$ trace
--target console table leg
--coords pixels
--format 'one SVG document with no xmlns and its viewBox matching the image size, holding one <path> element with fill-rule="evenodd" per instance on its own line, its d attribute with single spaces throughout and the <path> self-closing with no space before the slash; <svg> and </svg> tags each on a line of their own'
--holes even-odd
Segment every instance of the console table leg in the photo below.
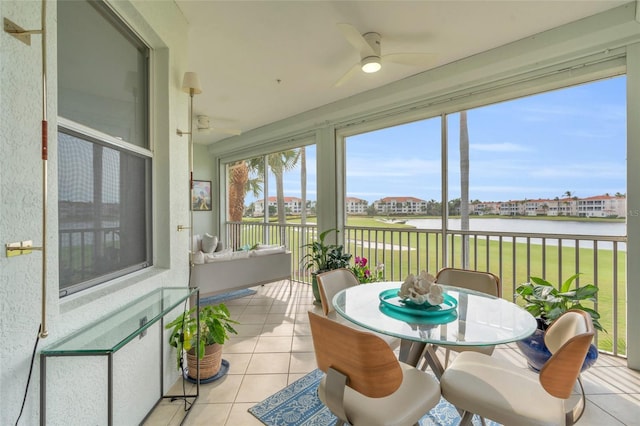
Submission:
<svg viewBox="0 0 640 426">
<path fill-rule="evenodd" d="M 108 425 L 111 426 L 113 425 L 113 353 L 109 353 L 108 358 Z"/>
<path fill-rule="evenodd" d="M 40 426 L 46 426 L 46 356 L 42 354 L 40 356 Z"/>
</svg>

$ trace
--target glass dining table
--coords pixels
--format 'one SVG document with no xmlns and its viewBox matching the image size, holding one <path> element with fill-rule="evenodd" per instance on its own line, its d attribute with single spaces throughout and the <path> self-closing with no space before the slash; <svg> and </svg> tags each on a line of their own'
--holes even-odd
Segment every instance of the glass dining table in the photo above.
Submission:
<svg viewBox="0 0 640 426">
<path fill-rule="evenodd" d="M 377 282 L 350 287 L 336 294 L 333 301 L 337 313 L 349 321 L 374 332 L 397 337 L 401 340 L 399 359 L 404 362 L 416 366 L 423 355 L 438 378 L 444 369 L 435 352 L 438 346 L 490 346 L 518 341 L 532 334 L 536 328 L 536 321 L 532 315 L 516 304 L 503 299 L 466 289 L 442 284 L 445 294 L 445 299 L 442 304 L 436 306 L 424 305 L 414 305 L 400 299 L 397 294 L 402 282 Z"/>
</svg>

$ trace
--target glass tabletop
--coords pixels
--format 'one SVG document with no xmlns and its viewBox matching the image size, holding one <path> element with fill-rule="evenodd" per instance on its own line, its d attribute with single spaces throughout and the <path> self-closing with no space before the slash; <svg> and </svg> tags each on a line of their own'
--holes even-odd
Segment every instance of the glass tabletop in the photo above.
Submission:
<svg viewBox="0 0 640 426">
<path fill-rule="evenodd" d="M 381 294 L 386 301 L 390 292 L 401 287 L 402 282 L 379 282 L 359 285 L 343 290 L 335 295 L 333 302 L 336 311 L 346 319 L 370 330 L 408 340 L 429 343 L 462 346 L 485 346 L 513 342 L 531 335 L 536 330 L 536 322 L 533 316 L 521 307 L 506 300 L 469 290 L 451 286 L 443 285 L 446 294 L 455 300 L 455 309 L 443 309 L 442 314 L 432 313 L 426 315 L 413 309 L 404 310 L 390 303 L 382 303 Z"/>
<path fill-rule="evenodd" d="M 197 289 L 185 287 L 166 287 L 157 289 L 116 310 L 100 320 L 81 329 L 69 336 L 43 349 L 41 353 L 48 356 L 57 355 L 96 355 L 113 353 L 144 331 L 177 306 L 184 303 L 189 297 L 196 294 Z"/>
</svg>

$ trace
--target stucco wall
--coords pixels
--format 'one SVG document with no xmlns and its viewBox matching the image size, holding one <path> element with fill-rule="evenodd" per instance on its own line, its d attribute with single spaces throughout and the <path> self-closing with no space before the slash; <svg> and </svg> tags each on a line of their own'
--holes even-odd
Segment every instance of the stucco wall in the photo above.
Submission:
<svg viewBox="0 0 640 426">
<path fill-rule="evenodd" d="M 42 260 L 46 258 L 47 322 L 49 337 L 40 340 L 37 348 L 42 349 L 74 331 L 101 318 L 116 308 L 160 286 L 186 286 L 188 267 L 188 235 L 176 231 L 177 224 L 189 223 L 184 184 L 187 178 L 187 148 L 175 134 L 175 129 L 187 126 L 188 96 L 180 91 L 182 75 L 186 70 L 187 23 L 174 2 L 115 2 L 114 7 L 153 48 L 152 128 L 153 172 L 154 266 L 143 271 L 61 300 L 58 295 L 56 128 L 56 2 L 47 0 L 47 59 L 48 80 L 47 93 L 49 141 L 46 257 L 41 252 L 10 258 L 0 254 L 0 341 L 5 342 L 0 348 L 0 424 L 14 424 L 19 414 L 38 328 L 41 322 L 41 288 Z M 42 93 L 41 74 L 41 35 L 33 36 L 30 48 L 2 31 L 0 35 L 0 99 L 8 102 L 0 104 L 0 138 L 3 154 L 0 159 L 0 243 L 30 240 L 38 247 L 43 242 L 42 209 L 42 162 L 40 154 L 40 130 Z M 106 360 L 102 358 L 53 359 L 47 365 L 47 424 L 107 424 Z M 138 424 L 160 396 L 159 351 L 160 329 L 156 324 L 143 339 L 136 339 L 115 355 L 115 424 Z M 0 4 L 0 14 L 27 29 L 40 29 L 41 2 L 4 0 Z M 33 425 L 39 423 L 39 360 L 36 356 L 29 392 L 20 424 Z M 173 383 L 177 374 L 171 361 L 164 367 L 165 387 Z M 164 360 L 173 360 L 172 352 L 165 348 Z"/>
</svg>

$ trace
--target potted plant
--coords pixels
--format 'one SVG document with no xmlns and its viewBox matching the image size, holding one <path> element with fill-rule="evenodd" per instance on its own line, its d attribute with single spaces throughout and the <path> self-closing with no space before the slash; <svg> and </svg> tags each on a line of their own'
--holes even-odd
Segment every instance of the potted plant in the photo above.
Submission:
<svg viewBox="0 0 640 426">
<path fill-rule="evenodd" d="M 584 305 L 584 302 L 596 302 L 595 297 L 599 289 L 591 283 L 577 288 L 573 284 L 580 274 L 578 273 L 568 278 L 559 289 L 550 282 L 539 277 L 530 276 L 530 281 L 519 285 L 515 291 L 525 302 L 524 308 L 534 316 L 538 323 L 538 328 L 533 335 L 516 343 L 527 359 L 529 367 L 535 371 L 539 371 L 551 354 L 544 342 L 544 333 L 551 323 L 569 309 L 577 309 L 582 310 L 590 314 L 594 327 L 598 330 L 606 332 L 599 321 L 601 315 L 594 309 Z M 583 371 L 594 363 L 598 356 L 598 349 L 592 343 L 582 368 Z"/>
<path fill-rule="evenodd" d="M 229 337 L 229 333 L 237 334 L 236 330 L 231 325 L 239 323 L 231 319 L 229 311 L 225 304 L 203 306 L 199 311 L 200 331 L 199 347 L 197 343 L 197 319 L 194 315 L 196 308 L 185 311 L 164 327 L 172 330 L 169 339 L 169 344 L 177 349 L 176 356 L 178 370 L 183 366 L 183 349 L 187 354 L 188 376 L 194 379 L 198 377 L 196 350 L 200 359 L 200 380 L 215 376 L 220 370 L 222 359 L 222 346 Z"/>
<path fill-rule="evenodd" d="M 342 245 L 325 243 L 325 238 L 329 233 L 334 231 L 338 233 L 338 229 L 329 229 L 320 234 L 317 241 L 302 246 L 310 251 L 303 257 L 304 266 L 306 270 L 311 270 L 312 276 L 312 289 L 314 297 L 314 303 L 320 306 L 321 302 L 317 284 L 316 274 L 336 269 L 349 267 L 349 263 L 352 255 L 343 252 L 344 249 Z"/>
<path fill-rule="evenodd" d="M 384 264 L 381 263 L 372 270 L 370 268 L 368 264 L 368 259 L 364 257 L 356 256 L 354 260 L 354 264 L 351 266 L 351 270 L 357 278 L 360 283 L 370 283 L 384 280 Z"/>
</svg>

